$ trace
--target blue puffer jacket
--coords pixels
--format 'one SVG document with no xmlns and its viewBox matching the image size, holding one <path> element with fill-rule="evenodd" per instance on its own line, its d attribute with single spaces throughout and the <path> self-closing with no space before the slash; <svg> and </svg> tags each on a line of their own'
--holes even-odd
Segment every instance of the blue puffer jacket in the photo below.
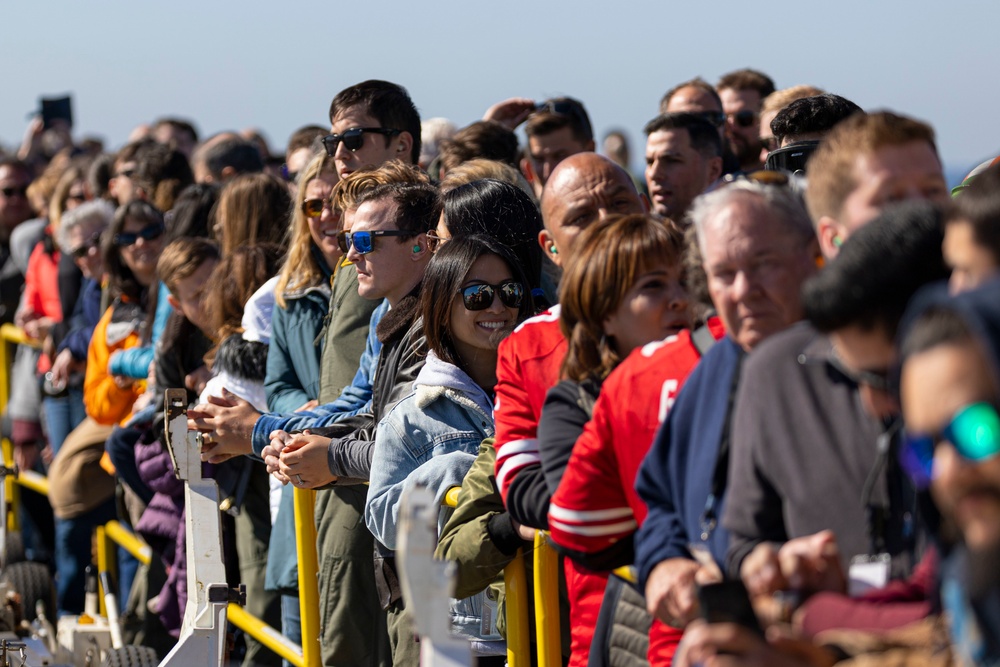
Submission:
<svg viewBox="0 0 1000 667">
<path fill-rule="evenodd" d="M 428 487 L 434 494 L 437 502 L 442 502 L 448 489 L 460 485 L 475 459 L 482 441 L 495 435 L 491 399 L 466 373 L 454 365 L 441 361 L 433 352 L 429 352 L 424 366 L 416 378 L 413 393 L 401 400 L 381 421 L 377 429 L 365 514 L 366 524 L 381 544 L 390 549 L 396 549 L 400 499 L 405 489 L 418 485 Z M 471 640 L 484 639 L 480 631 L 483 594 L 452 602 L 452 625 L 457 634 Z M 442 509 L 438 528 L 440 532 L 451 513 L 451 509 Z"/>
<path fill-rule="evenodd" d="M 120 351 L 112 355 L 109 361 L 111 374 L 124 376 L 136 379 L 146 379 L 149 374 L 149 368 L 154 359 L 155 349 L 157 343 L 166 326 L 166 322 L 173 310 L 168 300 L 169 291 L 164 283 L 158 283 L 157 304 L 153 325 L 152 335 L 148 344 Z"/>
</svg>

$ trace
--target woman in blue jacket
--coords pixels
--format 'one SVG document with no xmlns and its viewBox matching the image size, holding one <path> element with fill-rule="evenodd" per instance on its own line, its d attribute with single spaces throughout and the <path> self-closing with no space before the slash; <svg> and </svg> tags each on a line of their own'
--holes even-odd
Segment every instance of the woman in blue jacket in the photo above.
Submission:
<svg viewBox="0 0 1000 667">
<path fill-rule="evenodd" d="M 484 235 L 453 239 L 439 248 L 426 270 L 421 295 L 421 308 L 428 353 L 426 363 L 417 376 L 412 393 L 400 401 L 381 421 L 377 430 L 365 513 L 368 526 L 380 544 L 389 550 L 396 549 L 401 495 L 405 489 L 418 484 L 429 487 L 440 502 L 450 487 L 460 485 L 477 454 L 481 441 L 494 433 L 492 409 L 498 343 L 531 313 L 531 298 L 524 275 L 508 249 Z M 470 640 L 500 637 L 480 634 L 480 596 L 453 603 L 453 628 Z M 490 648 L 483 646 L 473 648 L 489 654 Z M 439 530 L 448 514 L 443 510 Z"/>
<path fill-rule="evenodd" d="M 264 386 L 269 411 L 279 413 L 290 413 L 315 406 L 319 395 L 322 332 L 329 305 L 332 278 L 342 256 L 336 239 L 341 227 L 340 214 L 332 209 L 330 202 L 332 192 L 339 179 L 335 162 L 324 154 L 317 154 L 300 173 L 298 190 L 291 215 L 287 258 L 278 276 L 272 280 L 276 305 L 272 312 L 270 341 Z M 265 578 L 265 588 L 282 592 L 282 633 L 294 641 L 301 641 L 299 610 L 297 565 L 292 487 L 284 486 L 272 529 Z"/>
</svg>

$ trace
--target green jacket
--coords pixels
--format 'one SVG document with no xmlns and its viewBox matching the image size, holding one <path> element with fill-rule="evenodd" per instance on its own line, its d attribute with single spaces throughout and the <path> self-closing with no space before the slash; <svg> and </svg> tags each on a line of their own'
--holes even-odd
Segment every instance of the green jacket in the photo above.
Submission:
<svg viewBox="0 0 1000 667">
<path fill-rule="evenodd" d="M 382 300 L 366 300 L 358 295 L 357 271 L 353 264 L 343 262 L 338 268 L 334 277 L 321 364 L 319 404 L 331 403 L 338 398 L 345 387 L 350 385 L 359 367 L 360 358 L 364 351 L 372 313 Z"/>
<path fill-rule="evenodd" d="M 459 599 L 471 596 L 489 587 L 488 597 L 497 600 L 498 614 L 497 628 L 506 636 L 506 622 L 503 568 L 515 558 L 518 549 L 528 545 L 518 536 L 504 507 L 495 480 L 495 451 L 493 438 L 488 438 L 481 443 L 476 460 L 463 480 L 456 508 L 441 533 L 435 555 L 439 558 L 454 561 L 457 565 L 457 578 L 454 596 Z M 530 581 L 531 561 L 528 557 L 526 564 Z"/>
</svg>

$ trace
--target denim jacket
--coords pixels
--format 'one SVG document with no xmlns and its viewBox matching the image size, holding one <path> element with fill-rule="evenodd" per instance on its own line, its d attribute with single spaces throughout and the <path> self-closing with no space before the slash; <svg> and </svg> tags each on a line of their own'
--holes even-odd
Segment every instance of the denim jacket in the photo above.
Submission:
<svg viewBox="0 0 1000 667">
<path fill-rule="evenodd" d="M 433 491 L 437 502 L 442 502 L 448 489 L 460 485 L 475 459 L 482 441 L 494 435 L 491 400 L 484 390 L 458 367 L 440 360 L 433 352 L 429 352 L 425 364 L 415 380 L 413 392 L 398 403 L 381 421 L 377 429 L 365 515 L 366 524 L 381 544 L 390 549 L 396 549 L 400 502 L 403 491 L 411 486 L 422 485 Z M 482 593 L 469 598 L 452 602 L 452 626 L 458 634 L 468 639 L 498 638 L 485 636 L 479 630 L 484 597 Z M 443 508 L 439 517 L 439 534 L 452 510 Z"/>
</svg>

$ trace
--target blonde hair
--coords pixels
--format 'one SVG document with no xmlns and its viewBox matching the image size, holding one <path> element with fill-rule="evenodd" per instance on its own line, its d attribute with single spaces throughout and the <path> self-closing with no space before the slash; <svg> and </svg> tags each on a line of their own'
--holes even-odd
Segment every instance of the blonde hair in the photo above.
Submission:
<svg viewBox="0 0 1000 667">
<path fill-rule="evenodd" d="M 323 152 L 314 156 L 300 173 L 298 179 L 299 186 L 290 218 L 288 233 L 288 252 L 281 269 L 275 291 L 276 303 L 283 308 L 287 307 L 284 296 L 285 292 L 302 289 L 316 285 L 323 280 L 323 272 L 312 249 L 313 242 L 309 226 L 309 219 L 301 209 L 306 197 L 306 190 L 309 183 L 324 174 L 331 173 L 336 177 L 337 169 L 334 160 Z"/>
<path fill-rule="evenodd" d="M 530 196 L 532 201 L 536 201 L 532 188 L 518 171 L 509 165 L 499 162 L 482 158 L 477 158 L 465 162 L 449 170 L 447 174 L 440 183 L 440 190 L 442 197 L 451 191 L 463 185 L 477 180 L 492 179 L 509 183 L 518 187 Z"/>
<path fill-rule="evenodd" d="M 869 155 L 886 146 L 897 146 L 916 141 L 926 141 L 937 156 L 934 132 L 930 126 L 922 122 L 887 111 L 866 114 L 855 114 L 837 124 L 824 139 L 809 161 L 809 176 L 805 198 L 809 213 L 814 224 L 823 216 L 839 219 L 846 199 L 858 186 L 855 174 L 855 166 L 860 157 Z"/>
<path fill-rule="evenodd" d="M 824 94 L 826 91 L 810 85 L 797 85 L 776 91 L 766 97 L 763 101 L 760 113 L 761 116 L 779 111 L 794 101 L 800 99 Z"/>
<path fill-rule="evenodd" d="M 377 186 L 392 183 L 430 183 L 430 178 L 416 167 L 398 160 L 393 160 L 384 163 L 378 167 L 367 168 L 354 172 L 337 184 L 331 196 L 335 208 L 340 211 L 344 211 L 354 208 L 361 195 Z"/>
<path fill-rule="evenodd" d="M 239 247 L 255 243 L 274 243 L 282 246 L 285 239 L 291 199 L 286 184 L 275 177 L 264 173 L 238 175 L 227 183 L 221 191 L 216 211 L 216 238 L 220 243 L 224 255 L 228 255 Z"/>
<path fill-rule="evenodd" d="M 58 231 L 62 215 L 65 211 L 69 193 L 75 183 L 80 182 L 85 184 L 85 174 L 78 164 L 71 164 L 62 174 L 56 184 L 49 201 L 48 211 L 49 223 L 54 231 Z"/>
</svg>

